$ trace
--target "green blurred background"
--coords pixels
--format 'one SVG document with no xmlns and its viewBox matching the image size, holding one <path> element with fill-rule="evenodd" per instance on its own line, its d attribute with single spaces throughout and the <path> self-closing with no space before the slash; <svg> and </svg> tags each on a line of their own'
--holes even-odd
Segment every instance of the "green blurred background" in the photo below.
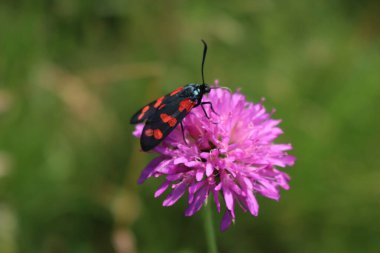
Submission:
<svg viewBox="0 0 380 253">
<path fill-rule="evenodd" d="M 266 96 L 267 109 L 277 108 L 275 117 L 283 119 L 282 127 L 286 133 L 278 142 L 291 142 L 294 146 L 292 153 L 298 157 L 295 168 L 285 169 L 292 177 L 290 192 L 283 191 L 281 202 L 276 202 L 259 197 L 260 213 L 257 219 L 239 210 L 236 224 L 225 233 L 216 232 L 220 253 L 235 252 L 280 252 L 285 253 L 324 252 L 380 252 L 380 147 L 380 1 L 331 0 L 311 1 L 290 0 L 190 1 L 181 0 L 145 1 L 0 0 L 0 253 L 27 252 L 88 253 L 92 252 L 145 253 L 175 252 L 180 253 L 205 252 L 206 248 L 201 214 L 186 219 L 183 215 L 186 204 L 184 199 L 171 208 L 161 207 L 162 198 L 154 199 L 153 192 L 161 180 L 151 180 L 139 187 L 136 182 L 140 172 L 154 155 L 139 152 L 138 140 L 132 137 L 129 118 L 140 106 L 183 84 L 200 80 L 201 37 L 209 43 L 209 52 L 206 64 L 206 79 L 210 82 L 217 78 L 221 83 L 234 89 L 241 88 L 251 102 Z M 219 225 L 221 217 L 214 212 L 215 226 Z"/>
</svg>

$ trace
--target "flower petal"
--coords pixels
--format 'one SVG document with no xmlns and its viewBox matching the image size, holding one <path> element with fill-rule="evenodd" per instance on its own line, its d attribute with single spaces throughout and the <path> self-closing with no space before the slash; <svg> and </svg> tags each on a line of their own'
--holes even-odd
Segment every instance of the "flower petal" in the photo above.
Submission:
<svg viewBox="0 0 380 253">
<path fill-rule="evenodd" d="M 204 175 L 204 173 L 203 169 L 198 169 L 196 172 L 196 179 L 197 181 L 201 181 Z"/>
<path fill-rule="evenodd" d="M 252 215 L 257 216 L 258 214 L 258 212 L 259 206 L 255 197 L 252 191 L 247 191 L 246 198 L 246 202 L 248 209 Z"/>
<path fill-rule="evenodd" d="M 212 164 L 211 163 L 207 163 L 206 166 L 206 176 L 208 177 L 212 175 L 214 169 L 213 168 Z"/>
<path fill-rule="evenodd" d="M 159 157 L 155 158 L 146 166 L 146 167 L 142 172 L 138 180 L 138 184 L 142 184 L 146 179 L 152 176 L 154 171 L 159 164 L 166 159 L 162 156 Z"/>
<path fill-rule="evenodd" d="M 174 163 L 175 165 L 182 164 L 188 162 L 188 160 L 184 157 L 178 157 L 174 159 Z"/>
<path fill-rule="evenodd" d="M 166 181 L 168 180 L 164 181 L 161 185 L 156 191 L 154 195 L 155 199 L 156 198 L 162 194 L 164 192 L 165 192 L 168 187 L 170 183 L 170 181 Z"/>
<path fill-rule="evenodd" d="M 232 193 L 228 187 L 224 187 L 223 189 L 223 193 L 227 209 L 229 210 L 233 210 L 234 204 L 233 194 Z"/>
<path fill-rule="evenodd" d="M 228 229 L 231 224 L 232 224 L 233 219 L 231 215 L 230 211 L 226 210 L 222 219 L 221 223 L 220 230 L 223 232 Z"/>
<path fill-rule="evenodd" d="M 163 203 L 163 206 L 170 206 L 177 202 L 179 199 L 185 192 L 187 186 L 186 183 L 182 182 L 181 182 L 166 198 Z"/>
<path fill-rule="evenodd" d="M 133 130 L 133 134 L 134 136 L 139 138 L 141 136 L 144 126 L 144 124 L 137 124 L 134 131 Z"/>
<path fill-rule="evenodd" d="M 214 201 L 216 205 L 217 209 L 217 210 L 220 214 L 221 205 L 220 204 L 219 197 L 219 193 L 217 191 L 213 191 Z"/>
<path fill-rule="evenodd" d="M 208 195 L 208 187 L 203 187 L 196 195 L 193 202 L 192 202 L 186 210 L 185 212 L 185 216 L 191 216 L 195 213 L 200 210 L 201 206 L 202 207 L 206 200 Z"/>
</svg>

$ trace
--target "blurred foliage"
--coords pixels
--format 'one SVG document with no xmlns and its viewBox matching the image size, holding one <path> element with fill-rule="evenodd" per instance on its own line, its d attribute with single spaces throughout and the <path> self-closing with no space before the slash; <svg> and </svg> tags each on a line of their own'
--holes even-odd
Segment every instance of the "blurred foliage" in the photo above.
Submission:
<svg viewBox="0 0 380 253">
<path fill-rule="evenodd" d="M 144 1 L 17 0 L 1 0 L 0 5 L 0 253 L 25 252 L 116 252 L 120 253 L 135 252 L 204 252 L 206 247 L 200 215 L 188 218 L 183 217 L 185 200 L 170 208 L 161 207 L 161 199 L 153 199 L 153 193 L 160 180 L 151 180 L 141 186 L 136 185 L 137 177 L 152 156 L 139 152 L 138 141 L 131 136 L 132 127 L 128 123 L 133 112 L 145 103 L 183 84 L 200 80 L 201 37 L 209 43 L 209 51 L 206 67 L 206 79 L 210 82 L 215 79 L 234 89 L 239 88 L 254 102 L 265 96 L 267 109 L 278 108 L 275 116 L 284 120 L 282 126 L 286 133 L 279 141 L 293 143 L 298 160 L 295 167 L 287 171 L 292 177 L 291 190 L 284 193 L 279 203 L 259 197 L 260 215 L 256 218 L 239 212 L 236 224 L 227 232 L 217 234 L 220 252 L 300 252 L 380 252 L 380 222 L 378 216 L 380 205 L 379 167 L 380 119 L 377 111 L 380 107 L 380 2 L 344 0 L 299 1 L 293 0 L 186 1 L 182 0 Z M 215 212 L 216 224 L 222 218 Z"/>
</svg>

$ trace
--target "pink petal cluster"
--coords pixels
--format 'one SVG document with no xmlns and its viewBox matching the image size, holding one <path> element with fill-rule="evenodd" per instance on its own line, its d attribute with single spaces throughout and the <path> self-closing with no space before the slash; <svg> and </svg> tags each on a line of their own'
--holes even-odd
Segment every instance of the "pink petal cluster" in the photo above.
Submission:
<svg viewBox="0 0 380 253">
<path fill-rule="evenodd" d="M 286 151 L 293 149 L 290 144 L 274 144 L 273 141 L 284 132 L 278 127 L 280 120 L 271 119 L 272 114 L 267 112 L 261 102 L 257 103 L 248 102 L 244 96 L 239 92 L 232 93 L 224 89 L 212 89 L 210 93 L 204 96 L 203 101 L 211 101 L 218 115 L 211 112 L 206 104 L 206 110 L 211 119 L 207 119 L 200 106 L 193 109 L 183 121 L 185 135 L 188 145 L 184 143 L 180 126 L 178 127 L 158 146 L 154 150 L 159 156 L 151 161 L 143 171 L 139 179 L 139 183 L 143 183 L 149 177 L 164 177 L 164 181 L 155 193 L 155 197 L 161 196 L 169 187 L 171 191 L 163 202 L 163 206 L 170 206 L 174 204 L 187 192 L 188 196 L 188 207 L 184 214 L 189 217 L 201 209 L 209 195 L 212 196 L 218 211 L 221 212 L 221 205 L 225 205 L 225 209 L 221 224 L 221 231 L 226 230 L 235 219 L 235 208 L 236 204 L 245 211 L 249 211 L 252 215 L 257 216 L 259 207 L 256 196 L 258 194 L 278 201 L 280 197 L 280 188 L 289 189 L 289 176 L 275 167 L 293 166 L 296 157 L 287 154 Z M 134 132 L 135 137 L 140 137 L 144 124 L 138 124 Z"/>
</svg>

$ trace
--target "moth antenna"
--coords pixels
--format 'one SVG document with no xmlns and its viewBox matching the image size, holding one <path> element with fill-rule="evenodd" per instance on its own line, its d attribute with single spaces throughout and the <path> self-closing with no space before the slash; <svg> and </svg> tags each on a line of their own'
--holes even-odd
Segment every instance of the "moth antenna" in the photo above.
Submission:
<svg viewBox="0 0 380 253">
<path fill-rule="evenodd" d="M 204 48 L 203 55 L 201 68 L 202 80 L 202 84 L 205 84 L 204 77 L 204 65 L 206 57 L 207 51 L 207 44 L 202 38 L 201 42 L 204 44 Z"/>
</svg>

